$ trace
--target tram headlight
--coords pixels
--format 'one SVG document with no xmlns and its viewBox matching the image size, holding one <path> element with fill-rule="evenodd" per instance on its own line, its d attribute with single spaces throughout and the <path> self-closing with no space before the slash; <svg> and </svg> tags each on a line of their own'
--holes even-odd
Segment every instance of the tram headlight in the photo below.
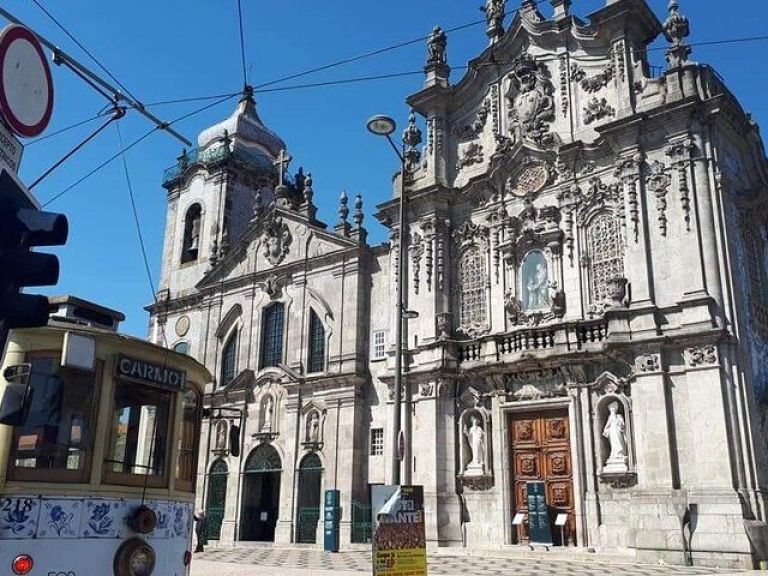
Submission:
<svg viewBox="0 0 768 576">
<path fill-rule="evenodd" d="M 15 575 L 25 575 L 30 573 L 33 567 L 33 559 L 29 555 L 23 554 L 18 556 L 13 560 L 12 565 L 12 570 Z"/>
<path fill-rule="evenodd" d="M 129 539 L 122 544 L 115 555 L 114 566 L 114 572 L 115 576 L 152 576 L 156 562 L 156 555 L 153 547 L 139 537 Z"/>
</svg>

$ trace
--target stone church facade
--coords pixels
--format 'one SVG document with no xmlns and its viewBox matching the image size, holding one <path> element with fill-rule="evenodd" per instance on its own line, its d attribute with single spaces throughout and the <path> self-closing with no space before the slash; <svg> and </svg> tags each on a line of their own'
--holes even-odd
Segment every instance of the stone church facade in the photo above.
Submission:
<svg viewBox="0 0 768 576">
<path fill-rule="evenodd" d="M 571 14 L 569 0 L 552 0 L 552 14 L 546 17 L 529 1 L 505 26 L 503 0 L 487 0 L 488 46 L 452 85 L 444 35 L 437 27 L 429 40 L 425 87 L 407 99 L 414 112 L 405 132 L 407 170 L 395 178 L 395 195 L 378 207 L 377 219 L 391 231 L 391 243 L 369 246 L 360 199 L 340 198 L 338 223 L 330 227 L 317 220 L 313 177 L 301 171 L 288 178 L 286 145 L 261 122 L 248 90 L 232 117 L 200 134 L 198 151 L 184 154 L 163 179 L 169 201 L 161 293 L 150 310 L 152 338 L 193 354 L 216 376 L 208 388 L 197 501 L 208 517 L 210 539 L 321 543 L 321 491 L 340 489 L 343 510 L 341 543 L 366 542 L 368 488 L 389 478 L 392 414 L 399 187 L 406 189 L 406 308 L 419 316 L 405 321 L 403 480 L 424 486 L 429 545 L 481 548 L 528 544 L 526 483 L 543 482 L 551 512 L 564 515 L 565 529 L 553 531 L 554 545 L 622 551 L 641 561 L 683 563 L 686 549 L 695 563 L 738 567 L 762 557 L 768 471 L 765 418 L 768 401 L 768 167 L 758 129 L 711 67 L 692 61 L 688 21 L 673 0 L 663 23 L 642 0 L 612 0 L 584 21 Z M 666 69 L 654 74 L 646 49 L 662 33 L 669 43 Z M 228 439 L 233 426 L 240 427 L 240 445 L 233 449 Z"/>
</svg>

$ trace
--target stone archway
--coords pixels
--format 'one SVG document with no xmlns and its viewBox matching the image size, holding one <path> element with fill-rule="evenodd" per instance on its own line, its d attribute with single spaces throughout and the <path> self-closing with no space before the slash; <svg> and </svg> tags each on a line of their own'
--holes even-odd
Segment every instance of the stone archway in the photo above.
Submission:
<svg viewBox="0 0 768 576">
<path fill-rule="evenodd" d="M 300 543 L 316 543 L 317 528 L 321 517 L 321 496 L 323 465 L 318 455 L 313 452 L 305 456 L 300 463 L 298 483 L 298 499 L 297 518 L 296 541 Z"/>
<path fill-rule="evenodd" d="M 246 460 L 243 479 L 243 491 L 240 528 L 240 540 L 247 541 L 273 542 L 279 514 L 280 488 L 282 465 L 280 457 L 276 449 L 268 444 L 262 444 L 252 451 Z"/>
<path fill-rule="evenodd" d="M 207 540 L 220 540 L 221 528 L 224 519 L 228 478 L 229 471 L 226 462 L 221 459 L 217 459 L 211 466 L 209 474 L 208 490 L 206 504 L 206 515 L 205 532 Z"/>
</svg>

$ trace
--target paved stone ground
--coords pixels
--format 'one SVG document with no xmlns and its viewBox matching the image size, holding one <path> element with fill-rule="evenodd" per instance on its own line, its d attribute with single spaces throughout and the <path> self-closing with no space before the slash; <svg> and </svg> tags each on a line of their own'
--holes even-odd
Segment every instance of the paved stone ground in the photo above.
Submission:
<svg viewBox="0 0 768 576">
<path fill-rule="evenodd" d="M 227 576 L 231 575 L 254 576 L 314 576 L 340 574 L 347 576 L 371 574 L 370 551 L 346 551 L 335 555 L 312 549 L 274 548 L 237 548 L 218 550 L 194 555 L 192 576 Z M 565 574 L 580 576 L 613 576 L 617 574 L 624 576 L 698 576 L 715 574 L 720 576 L 729 572 L 716 569 L 659 565 L 643 565 L 572 561 L 564 558 L 525 559 L 521 558 L 482 556 L 453 556 L 443 553 L 429 556 L 429 574 L 448 576 L 496 576 L 509 575 L 532 576 L 553 576 Z"/>
</svg>

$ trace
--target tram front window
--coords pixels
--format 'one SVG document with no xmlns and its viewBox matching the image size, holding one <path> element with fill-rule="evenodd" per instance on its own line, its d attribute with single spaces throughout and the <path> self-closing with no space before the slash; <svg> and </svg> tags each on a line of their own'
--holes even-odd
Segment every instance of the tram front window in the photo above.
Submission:
<svg viewBox="0 0 768 576">
<path fill-rule="evenodd" d="M 105 468 L 107 482 L 121 484 L 142 484 L 145 476 L 149 476 L 148 484 L 157 486 L 164 484 L 165 479 L 168 444 L 169 421 L 172 393 L 158 389 L 121 381 L 117 381 L 112 419 L 111 441 Z"/>
<path fill-rule="evenodd" d="M 92 430 L 95 425 L 94 409 L 97 389 L 96 382 L 101 380 L 101 363 L 98 364 L 96 372 L 83 372 L 61 367 L 59 357 L 31 356 L 28 360 L 31 364 L 30 384 L 33 389 L 29 413 L 24 425 L 14 428 L 13 437 L 13 450 L 10 461 L 9 474 L 10 479 L 36 481 L 84 482 L 88 480 L 93 444 Z"/>
</svg>

